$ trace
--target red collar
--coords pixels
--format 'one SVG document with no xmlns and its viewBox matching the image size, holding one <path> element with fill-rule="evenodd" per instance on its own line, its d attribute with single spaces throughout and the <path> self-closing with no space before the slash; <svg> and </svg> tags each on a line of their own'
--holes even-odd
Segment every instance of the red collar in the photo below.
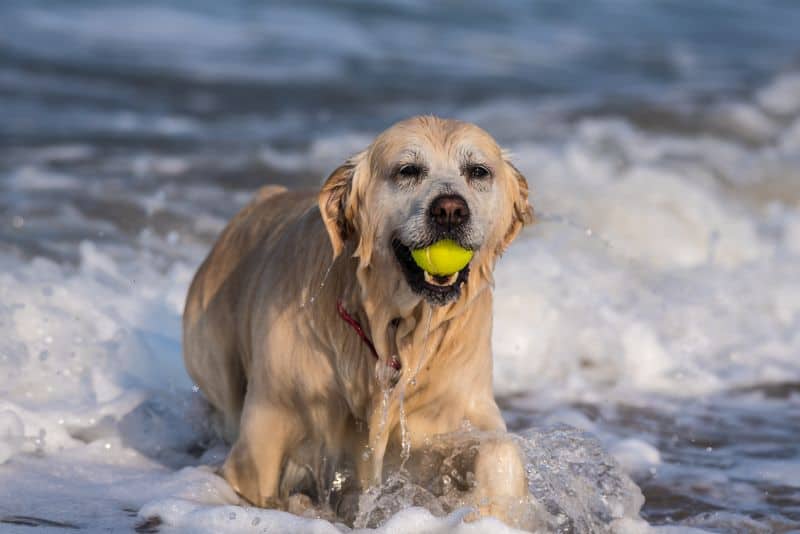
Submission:
<svg viewBox="0 0 800 534">
<path fill-rule="evenodd" d="M 343 320 L 352 327 L 357 334 L 367 346 L 375 359 L 380 361 L 380 358 L 372 342 L 364 331 L 359 322 L 346 311 L 341 300 L 337 300 L 336 304 L 338 313 Z M 394 369 L 398 371 L 403 367 L 396 357 L 392 357 L 385 363 Z"/>
</svg>

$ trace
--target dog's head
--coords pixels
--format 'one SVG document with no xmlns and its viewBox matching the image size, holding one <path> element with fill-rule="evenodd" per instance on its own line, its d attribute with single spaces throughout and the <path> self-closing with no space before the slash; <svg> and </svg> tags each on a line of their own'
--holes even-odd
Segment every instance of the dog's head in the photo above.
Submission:
<svg viewBox="0 0 800 534">
<path fill-rule="evenodd" d="M 319 197 L 320 210 L 336 256 L 342 252 L 346 243 L 352 240 L 361 266 L 386 284 L 426 299 L 431 304 L 443 305 L 457 300 L 473 266 L 480 265 L 490 269 L 495 259 L 516 236 L 524 224 L 532 221 L 532 210 L 528 202 L 528 183 L 488 133 L 473 124 L 425 116 L 412 118 L 396 124 L 378 136 L 366 150 L 350 159 L 332 173 L 324 185 Z M 411 251 L 426 247 L 442 239 L 448 239 L 475 253 L 469 265 L 451 276 L 434 276 L 425 272 L 412 259 Z"/>
</svg>

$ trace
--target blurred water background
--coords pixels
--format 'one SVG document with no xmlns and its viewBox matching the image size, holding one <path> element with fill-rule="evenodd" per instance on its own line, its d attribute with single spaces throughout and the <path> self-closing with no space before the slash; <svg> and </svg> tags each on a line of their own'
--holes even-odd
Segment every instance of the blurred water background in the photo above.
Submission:
<svg viewBox="0 0 800 534">
<path fill-rule="evenodd" d="M 512 429 L 565 422 L 594 434 L 641 487 L 646 499 L 641 515 L 650 523 L 725 532 L 785 532 L 800 529 L 800 33 L 800 4 L 791 0 L 744 2 L 724 0 L 474 2 L 374 1 L 71 1 L 4 0 L 0 5 L 0 461 L 0 512 L 30 515 L 66 491 L 54 481 L 10 485 L 32 471 L 45 478 L 68 459 L 84 462 L 86 480 L 119 460 L 108 449 L 131 454 L 130 435 L 154 435 L 136 448 L 180 456 L 194 437 L 183 395 L 192 393 L 180 360 L 180 313 L 189 278 L 225 222 L 259 185 L 316 186 L 340 163 L 393 121 L 428 112 L 477 122 L 511 150 L 530 183 L 540 223 L 526 231 L 499 265 L 495 321 L 496 387 Z M 132 432 L 130 415 L 144 399 L 152 408 Z M 65 515 L 78 524 L 88 519 L 64 504 Z M 111 514 L 108 525 L 127 521 Z"/>
</svg>

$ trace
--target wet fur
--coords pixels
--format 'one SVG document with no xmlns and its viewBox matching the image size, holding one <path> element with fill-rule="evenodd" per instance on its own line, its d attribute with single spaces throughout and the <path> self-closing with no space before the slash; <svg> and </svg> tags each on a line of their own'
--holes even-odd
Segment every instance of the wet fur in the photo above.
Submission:
<svg viewBox="0 0 800 534">
<path fill-rule="evenodd" d="M 492 270 L 498 256 L 532 217 L 526 182 L 489 135 L 472 124 L 421 116 L 397 124 L 379 136 L 370 147 L 335 170 L 319 192 L 288 191 L 279 187 L 265 187 L 226 227 L 191 283 L 184 315 L 184 359 L 190 375 L 222 417 L 225 436 L 233 445 L 221 472 L 238 493 L 255 505 L 286 508 L 290 493 L 309 484 L 327 485 L 336 466 L 348 465 L 356 469 L 358 490 L 381 482 L 384 464 L 400 452 L 399 392 L 405 391 L 405 409 L 412 449 L 420 448 L 426 437 L 456 431 L 466 422 L 480 430 L 506 429 L 492 392 Z M 427 238 L 422 212 L 432 197 L 445 189 L 466 197 L 475 216 L 464 237 L 477 250 L 457 299 L 439 306 L 410 289 L 392 252 L 392 236 L 419 241 Z M 476 467 L 477 493 L 489 504 L 493 496 L 527 493 L 520 455 L 506 444 L 489 443 Z M 471 184 L 459 174 L 464 159 L 478 154 L 493 171 L 492 184 Z M 414 185 L 394 181 L 392 170 L 409 157 L 425 160 L 429 174 Z M 367 330 L 383 360 L 376 362 L 360 338 L 336 313 L 337 298 Z M 403 365 L 401 375 L 392 377 L 385 360 L 396 354 Z M 384 422 L 384 390 L 397 378 L 400 382 L 389 391 Z M 421 368 L 412 386 L 412 373 Z"/>
</svg>

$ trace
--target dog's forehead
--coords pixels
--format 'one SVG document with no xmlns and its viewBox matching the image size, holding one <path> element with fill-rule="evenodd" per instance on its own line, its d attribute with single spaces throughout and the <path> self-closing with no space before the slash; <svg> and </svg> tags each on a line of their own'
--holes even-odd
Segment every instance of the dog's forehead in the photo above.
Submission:
<svg viewBox="0 0 800 534">
<path fill-rule="evenodd" d="M 501 150 L 492 137 L 485 131 L 473 124 L 450 119 L 442 119 L 435 117 L 416 117 L 395 124 L 377 137 L 372 148 L 373 163 L 377 165 L 401 161 L 414 161 L 430 159 L 439 159 L 461 161 L 469 159 L 488 160 L 501 156 Z"/>
</svg>

